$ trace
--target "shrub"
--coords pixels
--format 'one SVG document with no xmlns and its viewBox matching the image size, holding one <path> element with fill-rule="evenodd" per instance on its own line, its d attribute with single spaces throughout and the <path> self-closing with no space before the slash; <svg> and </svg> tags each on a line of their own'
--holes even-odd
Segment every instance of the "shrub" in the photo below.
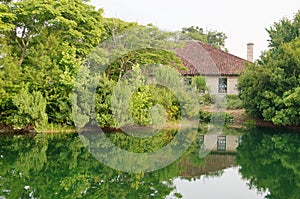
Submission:
<svg viewBox="0 0 300 199">
<path fill-rule="evenodd" d="M 18 94 L 13 97 L 13 102 L 14 104 L 17 108 L 17 112 L 13 115 L 11 117 L 11 122 L 12 120 L 14 126 L 18 128 L 24 127 L 29 125 L 33 125 L 36 129 L 37 128 L 43 129 L 46 125 L 48 121 L 48 117 L 46 113 L 46 99 L 42 96 L 41 92 L 37 91 L 29 92 L 27 86 L 24 86 Z"/>
<path fill-rule="evenodd" d="M 226 95 L 227 105 L 226 103 L 227 109 L 231 110 L 238 109 L 244 108 L 243 107 L 242 101 L 239 99 L 238 95 Z"/>
<path fill-rule="evenodd" d="M 210 113 L 212 112 L 199 111 L 199 118 L 200 122 L 204 122 L 207 123 L 211 122 L 212 115 L 214 118 L 214 122 L 218 121 L 218 120 L 223 123 L 223 119 L 225 125 L 232 124 L 232 122 L 233 116 L 230 114 L 224 112 Z"/>
</svg>

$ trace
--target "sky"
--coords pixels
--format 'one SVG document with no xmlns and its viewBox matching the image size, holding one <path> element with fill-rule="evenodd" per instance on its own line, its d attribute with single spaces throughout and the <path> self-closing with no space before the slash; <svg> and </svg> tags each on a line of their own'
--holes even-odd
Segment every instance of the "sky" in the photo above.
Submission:
<svg viewBox="0 0 300 199">
<path fill-rule="evenodd" d="M 134 22 L 145 25 L 150 23 L 158 27 L 163 30 L 174 31 L 182 30 L 181 27 L 198 26 L 208 30 L 216 30 L 220 32 L 224 32 L 228 38 L 225 44 L 230 53 L 240 57 L 246 59 L 247 55 L 246 48 L 247 43 L 254 43 L 254 59 L 258 59 L 261 54 L 261 52 L 268 49 L 268 34 L 265 29 L 270 27 L 284 17 L 291 19 L 300 8 L 300 0 L 208 0 L 204 1 L 200 0 L 183 0 L 185 1 L 172 0 L 91 0 L 91 4 L 95 5 L 98 8 L 104 8 L 104 17 L 112 17 L 119 18 L 125 21 Z"/>
</svg>

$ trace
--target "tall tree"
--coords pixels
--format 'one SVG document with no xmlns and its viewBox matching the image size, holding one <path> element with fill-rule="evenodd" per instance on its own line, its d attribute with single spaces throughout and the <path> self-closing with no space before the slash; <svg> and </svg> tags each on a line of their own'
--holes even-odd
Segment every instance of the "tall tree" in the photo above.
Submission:
<svg viewBox="0 0 300 199">
<path fill-rule="evenodd" d="M 175 42 L 176 37 L 175 33 L 161 31 L 155 26 L 150 25 L 148 26 L 139 26 L 131 28 L 131 27 L 121 33 L 117 35 L 112 35 L 111 40 L 107 45 L 117 46 L 116 51 L 110 55 L 112 55 L 111 60 L 113 60 L 109 66 L 107 72 L 108 75 L 118 76 L 117 79 L 118 80 L 135 64 L 153 64 L 157 63 L 167 65 L 173 64 L 173 67 L 184 68 L 181 61 L 179 57 L 176 56 L 175 49 L 184 44 Z M 109 51 L 111 47 L 107 46 L 106 47 Z"/>
<path fill-rule="evenodd" d="M 0 98 L 1 120 L 8 122 L 9 115 L 13 115 L 19 113 L 12 99 L 21 90 L 20 86 L 22 81 L 28 88 L 29 97 L 33 93 L 39 91 L 46 100 L 46 112 L 48 115 L 49 122 L 64 124 L 72 124 L 71 111 L 71 102 L 70 95 L 72 91 L 75 78 L 82 59 L 104 38 L 104 32 L 102 10 L 97 10 L 86 1 L 78 0 L 73 1 L 69 0 L 51 0 L 47 1 L 41 0 L 20 0 L 18 1 L 10 1 L 0 4 L 1 49 L 0 72 L 1 77 L 0 82 L 0 92 L 4 94 Z"/>
<path fill-rule="evenodd" d="M 193 26 L 189 27 L 185 27 L 181 29 L 182 36 L 181 34 L 182 39 L 189 39 L 198 40 L 202 42 L 206 43 L 220 49 L 227 50 L 225 47 L 225 41 L 227 38 L 227 37 L 224 32 L 219 32 L 215 30 L 210 30 L 204 31 L 203 28 L 201 28 L 197 26 Z"/>
<path fill-rule="evenodd" d="M 79 76 L 80 80 L 76 84 L 76 90 L 73 101 L 77 103 L 73 108 L 78 111 L 75 119 L 75 123 L 81 126 L 88 122 L 93 122 L 93 107 L 88 106 L 87 102 L 87 98 L 94 99 L 92 94 L 97 86 L 95 99 L 97 114 L 97 118 L 101 125 L 106 126 L 115 126 L 116 124 L 113 118 L 110 101 L 112 94 L 113 88 L 123 75 L 130 71 L 134 65 L 145 65 L 149 64 L 154 65 L 158 64 L 167 65 L 179 68 L 184 68 L 179 57 L 176 56 L 174 49 L 182 45 L 175 42 L 175 33 L 164 32 L 153 26 L 136 26 L 114 20 L 110 21 L 113 25 L 107 33 L 112 36 L 103 42 L 91 52 L 85 61 L 86 65 L 80 71 Z M 148 112 L 153 103 L 146 99 L 151 93 L 142 92 L 137 92 L 132 99 L 136 106 L 142 105 L 132 114 L 140 118 L 147 114 L 136 114 L 137 110 Z M 170 107 L 174 109 L 175 99 L 165 105 L 170 114 L 176 115 L 178 109 L 170 111 Z M 138 124 L 148 124 L 148 117 L 147 122 L 137 121 L 140 119 L 134 119 Z M 147 86 L 141 89 L 151 90 Z M 125 91 L 124 88 L 120 88 L 120 92 Z M 110 31 L 113 27 L 114 31 Z M 92 84 L 96 82 L 96 86 Z M 141 107 L 145 107 L 143 111 Z"/>
<path fill-rule="evenodd" d="M 271 121 L 276 124 L 281 125 L 300 125 L 300 39 L 299 35 L 300 25 L 300 10 L 295 16 L 293 20 L 283 19 L 276 23 L 268 30 L 270 37 L 269 44 L 271 49 L 263 54 L 257 63 L 247 66 L 245 72 L 239 77 L 239 90 L 241 91 L 240 96 L 247 111 L 252 115 L 264 118 L 267 121 Z"/>
</svg>

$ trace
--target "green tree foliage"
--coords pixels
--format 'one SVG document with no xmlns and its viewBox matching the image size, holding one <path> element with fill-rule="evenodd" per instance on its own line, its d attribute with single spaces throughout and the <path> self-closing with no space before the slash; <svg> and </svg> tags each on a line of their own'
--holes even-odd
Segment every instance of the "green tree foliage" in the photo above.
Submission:
<svg viewBox="0 0 300 199">
<path fill-rule="evenodd" d="M 275 124 L 282 125 L 300 125 L 300 105 L 299 101 L 300 75 L 300 39 L 299 35 L 300 23 L 300 11 L 295 16 L 293 20 L 283 19 L 268 30 L 270 37 L 270 45 L 271 49 L 263 54 L 257 63 L 248 65 L 246 69 L 239 79 L 238 87 L 240 91 L 240 96 L 246 109 L 251 115 L 261 117 L 267 121 L 271 121 Z"/>
<path fill-rule="evenodd" d="M 167 121 L 175 120 L 180 118 L 180 105 L 174 92 L 169 88 L 159 84 L 151 84 L 149 81 L 149 76 L 144 76 L 145 70 L 147 74 L 150 70 L 143 69 L 138 65 L 134 65 L 130 75 L 122 81 L 117 83 L 113 79 L 109 80 L 105 74 L 101 79 L 100 77 L 100 83 L 97 88 L 95 102 L 96 100 L 97 119 L 100 123 L 100 125 L 107 126 L 114 126 L 119 127 L 125 125 L 131 125 L 135 124 L 144 126 L 149 125 L 161 126 Z M 178 72 L 171 68 L 170 69 L 162 72 L 165 74 L 160 74 L 162 79 L 174 79 L 175 82 L 180 80 L 178 76 Z M 152 66 L 153 71 L 159 70 L 157 66 Z M 191 109 L 188 113 L 192 114 L 194 113 Z M 184 97 L 190 98 L 186 94 Z"/>
<path fill-rule="evenodd" d="M 0 33 L 2 34 L 6 31 L 8 31 L 15 27 L 11 22 L 11 21 L 15 19 L 15 14 L 10 12 L 9 10 L 8 1 L 3 3 L 1 1 L 0 6 Z"/>
<path fill-rule="evenodd" d="M 10 48 L 2 41 L 2 43 L 0 49 L 0 121 L 5 122 L 10 122 L 7 120 L 10 115 L 14 113 L 15 107 L 12 102 L 12 99 L 14 95 L 18 93 L 21 87 L 22 77 L 22 73 L 19 66 L 17 65 L 18 61 L 16 57 L 12 56 L 7 56 L 12 53 Z"/>
<path fill-rule="evenodd" d="M 145 66 L 133 65 L 131 71 L 127 73 L 122 81 L 116 82 L 113 78 L 109 79 L 105 73 L 99 77 L 99 82 L 97 86 L 95 98 L 96 113 L 98 122 L 102 126 L 118 127 L 132 125 L 151 126 L 162 127 L 167 122 L 181 119 L 182 110 L 188 118 L 195 117 L 198 113 L 196 108 L 197 106 L 195 98 L 197 96 L 194 90 L 189 90 L 184 83 L 178 72 L 174 69 L 170 67 L 162 67 L 159 65 L 151 65 Z M 93 110 L 89 107 L 90 101 L 85 97 L 91 96 L 92 88 L 82 90 L 74 97 L 79 101 L 78 106 L 74 107 L 76 109 L 80 107 L 79 114 L 76 114 L 75 119 L 78 118 L 78 124 L 82 122 L 86 123 L 91 122 L 88 118 L 91 118 Z M 90 82 L 93 78 L 86 79 L 87 75 L 82 74 L 83 79 L 80 79 L 79 83 L 78 90 L 87 88 L 81 84 L 86 81 Z M 151 76 L 155 76 L 155 82 L 152 82 Z M 79 126 L 85 126 L 83 124 Z"/>
<path fill-rule="evenodd" d="M 0 24 L 1 28 L 0 39 L 0 91 L 1 95 L 0 100 L 0 117 L 1 121 L 9 124 L 13 122 L 9 119 L 19 114 L 20 111 L 13 101 L 14 96 L 20 95 L 22 85 L 28 85 L 28 91 L 30 95 L 34 95 L 31 91 L 40 92 L 46 100 L 46 114 L 50 123 L 58 123 L 64 125 L 72 125 L 73 121 L 71 113 L 71 102 L 70 95 L 73 89 L 76 76 L 83 59 L 104 37 L 104 20 L 102 16 L 102 10 L 97 10 L 86 1 L 77 0 L 75 1 L 64 0 L 58 1 L 24 0 L 26 1 L 6 1 L 0 4 Z M 34 124 L 35 120 L 28 122 Z"/>
<path fill-rule="evenodd" d="M 123 32 L 133 28 L 138 28 L 139 26 L 137 23 L 133 22 L 126 22 L 121 20 L 117 18 L 105 18 L 104 20 L 104 24 L 103 26 L 105 30 L 105 39 L 110 39 L 111 37 L 116 38 L 114 37 L 121 33 Z"/>
<path fill-rule="evenodd" d="M 206 79 L 204 77 L 200 76 L 196 76 L 192 77 L 192 80 L 191 85 L 196 88 L 196 89 L 199 93 L 203 93 L 208 90 L 208 88 L 206 84 Z"/>
<path fill-rule="evenodd" d="M 39 91 L 34 91 L 30 93 L 27 86 L 24 86 L 20 91 L 20 93 L 14 96 L 12 100 L 15 107 L 17 107 L 18 112 L 15 114 L 11 116 L 11 120 L 15 126 L 20 128 L 26 126 L 30 125 L 34 125 L 37 128 L 41 128 L 45 127 L 48 121 L 48 118 L 46 112 L 46 100 Z"/>
<path fill-rule="evenodd" d="M 104 74 L 100 79 L 99 82 L 98 86 L 96 90 L 95 106 L 97 113 L 97 119 L 99 123 L 100 126 L 107 127 L 114 127 L 116 126 L 113 114 L 112 113 L 110 105 L 111 103 L 112 90 L 116 84 L 117 83 L 113 80 L 108 79 L 107 75 Z"/>
<path fill-rule="evenodd" d="M 72 46 L 76 47 L 76 52 L 78 56 L 87 54 L 92 47 L 99 43 L 102 30 L 102 11 L 96 11 L 93 6 L 89 5 L 83 1 L 79 0 L 73 1 L 65 0 L 67 1 L 56 1 L 52 0 L 48 1 L 32 0 L 28 0 L 24 1 L 20 1 L 12 2 L 8 5 L 12 13 L 16 16 L 12 23 L 14 24 L 15 28 L 7 33 L 10 38 L 15 44 L 15 49 L 18 55 L 21 65 L 27 53 L 27 52 L 34 43 L 36 38 L 43 33 L 48 36 L 55 32 L 56 36 L 64 41 L 66 41 Z"/>
<path fill-rule="evenodd" d="M 184 68 L 179 57 L 177 57 L 174 50 L 182 45 L 174 40 L 175 34 L 161 31 L 155 27 L 151 26 L 141 26 L 135 27 L 133 23 L 133 28 L 129 29 L 119 34 L 108 32 L 114 36 L 104 41 L 90 53 L 85 61 L 85 65 L 79 73 L 74 97 L 75 109 L 80 112 L 75 114 L 75 120 L 83 120 L 76 123 L 83 123 L 90 123 L 93 116 L 97 115 L 97 119 L 101 126 L 108 126 L 119 127 L 125 124 L 130 125 L 134 123 L 141 125 L 148 125 L 152 123 L 151 114 L 156 116 L 163 110 L 154 105 L 161 104 L 166 110 L 166 117 L 169 121 L 179 117 L 179 105 L 173 94 L 168 89 L 153 85 L 144 85 L 145 81 L 143 78 L 155 71 L 153 66 L 153 72 L 148 69 L 148 73 L 144 72 L 142 73 L 138 72 L 139 67 L 134 68 L 134 66 L 159 65 L 159 64 L 169 66 L 172 71 L 172 77 L 166 73 L 160 79 L 167 79 L 181 82 L 181 80 L 177 78 L 178 72 L 171 68 L 183 69 Z M 120 31 L 126 24 L 119 21 L 116 23 L 113 21 L 116 26 L 116 32 Z M 93 107 L 89 106 L 94 98 L 97 113 L 93 113 Z M 130 82 L 126 82 L 126 77 L 129 77 Z M 126 106 L 130 101 L 130 109 Z M 124 80 L 124 85 L 120 84 Z M 92 92 L 96 92 L 95 97 Z M 191 114 L 195 113 L 192 110 Z M 129 86 L 124 88 L 125 85 Z M 135 90 L 132 90 L 134 86 Z"/>
<path fill-rule="evenodd" d="M 234 94 L 232 95 L 226 95 L 226 108 L 229 110 L 241 109 L 243 108 L 243 104 L 241 100 L 238 96 L 239 95 L 234 95 Z"/>
<path fill-rule="evenodd" d="M 226 33 L 215 31 L 217 30 L 212 30 L 204 31 L 203 28 L 191 26 L 192 27 L 182 28 L 181 33 L 183 34 L 181 39 L 189 39 L 198 40 L 204 43 L 206 43 L 220 49 L 227 50 L 225 47 L 225 41 L 227 38 L 228 37 L 224 34 Z"/>
<path fill-rule="evenodd" d="M 73 1 L 69 0 L 19 0 L 15 1 L 1 1 L 0 8 L 0 123 L 16 125 L 38 125 L 34 117 L 26 116 L 26 121 L 21 121 L 22 109 L 20 103 L 16 101 L 17 96 L 22 96 L 45 99 L 46 103 L 45 116 L 49 123 L 58 124 L 65 126 L 77 124 L 81 126 L 89 122 L 91 117 L 96 115 L 101 126 L 117 126 L 110 106 L 113 89 L 126 73 L 132 70 L 132 66 L 150 64 L 156 65 L 160 64 L 169 66 L 176 69 L 185 69 L 180 58 L 176 56 L 175 50 L 183 45 L 183 41 L 178 41 L 177 33 L 163 32 L 153 25 L 142 26 L 135 23 L 129 23 L 118 19 L 102 17 L 103 10 L 97 10 L 86 1 L 77 0 Z M 149 115 L 157 116 L 156 122 L 165 117 L 169 120 L 180 119 L 180 106 L 189 111 L 189 117 L 198 111 L 192 109 L 193 97 L 187 95 L 187 100 L 180 105 L 170 89 L 151 85 L 139 88 L 132 96 L 131 115 L 137 123 L 145 125 L 151 123 Z M 91 103 L 95 103 L 97 109 L 91 108 Z M 75 87 L 79 91 L 71 95 Z M 207 37 L 208 42 L 217 43 Z M 197 81 L 200 90 L 202 82 Z M 168 75 L 161 78 L 172 79 Z M 27 85 L 25 93 L 23 85 Z M 161 107 L 155 105 L 161 103 Z M 165 108 L 166 115 L 163 114 Z"/>
<path fill-rule="evenodd" d="M 176 55 L 174 51 L 170 50 L 171 51 L 160 49 L 146 48 L 142 47 L 141 49 L 131 51 L 120 57 L 114 62 L 110 64 L 107 70 L 107 75 L 117 81 L 121 79 L 122 75 L 124 75 L 127 71 L 131 70 L 133 65 L 136 64 L 144 65 L 151 64 L 160 64 L 168 66 L 172 66 L 172 67 L 183 70 L 187 70 L 186 69 L 183 65 L 180 58 Z M 162 46 L 158 48 L 165 48 Z"/>
<path fill-rule="evenodd" d="M 111 34 L 111 38 L 101 47 L 108 51 L 112 51 L 109 54 L 110 58 L 106 72 L 109 78 L 112 78 L 119 81 L 124 74 L 131 69 L 132 65 L 137 64 L 143 65 L 144 64 L 158 64 L 171 65 L 176 68 L 181 69 L 185 69 L 185 67 L 183 66 L 180 58 L 176 56 L 175 50 L 185 44 L 182 42 L 176 41 L 176 34 L 171 32 L 165 32 L 160 30 L 156 27 L 152 26 L 137 26 L 126 23 L 125 24 L 117 23 L 117 27 L 115 29 L 115 33 L 111 33 L 110 29 L 108 33 Z M 124 26 L 129 28 L 124 31 Z"/>
</svg>

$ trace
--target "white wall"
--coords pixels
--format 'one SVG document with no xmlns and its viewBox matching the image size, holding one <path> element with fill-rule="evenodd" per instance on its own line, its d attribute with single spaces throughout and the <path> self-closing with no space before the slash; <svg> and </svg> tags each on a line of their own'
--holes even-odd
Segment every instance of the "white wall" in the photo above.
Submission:
<svg viewBox="0 0 300 199">
<path fill-rule="evenodd" d="M 238 94 L 237 86 L 237 82 L 238 76 L 205 76 L 207 85 L 209 88 L 209 92 L 214 95 L 219 94 L 218 91 L 218 79 L 221 78 L 227 78 L 227 93 L 224 94 Z"/>
</svg>

